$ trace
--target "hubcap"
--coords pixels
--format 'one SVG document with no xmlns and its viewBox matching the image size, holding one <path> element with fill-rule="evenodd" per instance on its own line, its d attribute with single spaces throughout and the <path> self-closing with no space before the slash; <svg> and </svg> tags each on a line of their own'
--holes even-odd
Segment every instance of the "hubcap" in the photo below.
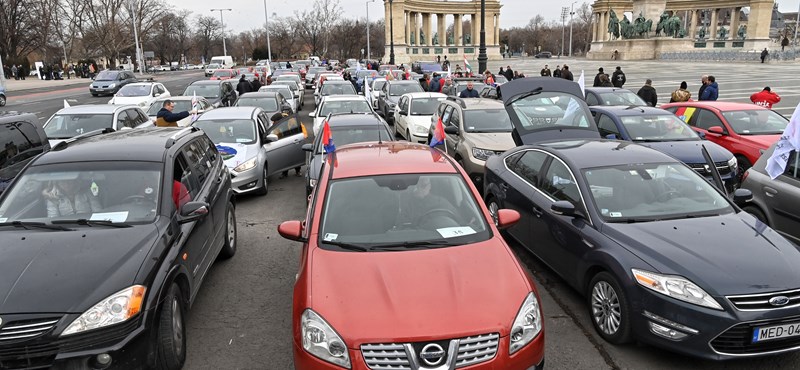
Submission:
<svg viewBox="0 0 800 370">
<path fill-rule="evenodd" d="M 614 335 L 619 329 L 621 322 L 621 313 L 619 301 L 617 294 L 611 285 L 605 281 L 599 281 L 593 288 L 591 299 L 592 312 L 595 322 L 604 333 L 608 335 Z"/>
<path fill-rule="evenodd" d="M 264 188 L 267 188 L 268 184 L 268 170 L 266 166 L 265 165 L 263 172 L 263 184 Z"/>
<path fill-rule="evenodd" d="M 173 298 L 172 304 L 173 330 L 174 343 L 175 349 L 175 353 L 179 355 L 182 353 L 183 347 L 183 342 L 182 315 L 177 298 Z"/>
<path fill-rule="evenodd" d="M 235 218 L 232 209 L 229 209 L 228 212 L 227 222 L 228 234 L 228 242 L 231 248 L 234 249 L 236 241 L 236 231 Z"/>
<path fill-rule="evenodd" d="M 488 207 L 492 218 L 495 225 L 496 227 L 498 224 L 498 215 L 497 215 L 499 208 L 498 204 L 494 201 L 491 201 Z"/>
</svg>

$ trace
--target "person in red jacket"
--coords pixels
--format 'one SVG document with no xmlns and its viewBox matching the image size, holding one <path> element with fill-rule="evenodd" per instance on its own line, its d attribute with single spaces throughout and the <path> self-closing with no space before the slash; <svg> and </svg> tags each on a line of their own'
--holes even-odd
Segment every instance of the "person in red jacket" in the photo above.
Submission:
<svg viewBox="0 0 800 370">
<path fill-rule="evenodd" d="M 754 104 L 765 107 L 771 109 L 773 105 L 781 101 L 781 99 L 779 95 L 771 91 L 771 88 L 767 86 L 761 91 L 752 95 L 751 95 L 750 99 Z"/>
</svg>

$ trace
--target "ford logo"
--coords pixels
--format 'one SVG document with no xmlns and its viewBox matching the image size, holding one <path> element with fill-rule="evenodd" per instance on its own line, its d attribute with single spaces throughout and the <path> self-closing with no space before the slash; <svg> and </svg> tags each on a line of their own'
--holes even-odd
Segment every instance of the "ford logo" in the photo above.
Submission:
<svg viewBox="0 0 800 370">
<path fill-rule="evenodd" d="M 788 297 L 784 296 L 776 296 L 769 299 L 769 304 L 773 306 L 783 306 L 789 303 L 790 299 Z"/>
<path fill-rule="evenodd" d="M 419 356 L 424 363 L 429 366 L 436 366 L 440 364 L 444 361 L 445 357 L 445 351 L 439 344 L 431 343 L 424 346 Z"/>
</svg>

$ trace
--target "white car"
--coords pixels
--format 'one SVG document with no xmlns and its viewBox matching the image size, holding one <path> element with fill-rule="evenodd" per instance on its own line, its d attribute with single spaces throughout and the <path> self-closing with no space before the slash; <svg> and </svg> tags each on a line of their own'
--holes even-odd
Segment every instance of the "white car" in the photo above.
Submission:
<svg viewBox="0 0 800 370">
<path fill-rule="evenodd" d="M 117 131 L 124 129 L 131 129 L 152 126 L 152 122 L 141 108 L 133 105 L 112 105 L 92 104 L 66 107 L 56 112 L 43 126 L 51 147 L 63 141 L 90 132 L 110 128 Z"/>
<path fill-rule="evenodd" d="M 175 113 L 197 109 L 199 115 L 215 108 L 206 98 L 199 96 L 195 97 L 191 96 L 175 96 L 168 99 L 175 103 L 173 111 Z M 155 124 L 158 113 L 163 106 L 163 104 L 166 99 L 160 99 L 153 102 L 147 109 L 146 113 L 151 121 Z M 189 126 L 191 124 L 193 117 L 191 116 L 178 121 L 177 123 L 179 127 Z M 192 105 L 193 98 L 196 98 L 196 103 Z"/>
<path fill-rule="evenodd" d="M 353 84 L 349 81 L 345 81 L 342 77 L 337 78 L 328 78 L 316 89 L 314 94 L 315 108 L 319 105 L 322 98 L 331 95 L 358 95 Z"/>
<path fill-rule="evenodd" d="M 365 96 L 370 103 L 374 109 L 378 110 L 378 100 L 380 92 L 387 80 L 384 78 L 375 78 L 370 86 L 370 92 L 369 96 Z"/>
<path fill-rule="evenodd" d="M 421 92 L 403 94 L 395 107 L 394 118 L 394 132 L 395 136 L 403 136 L 407 141 L 426 144 L 431 122 L 431 118 L 434 114 L 440 102 L 446 99 L 447 95 L 441 93 Z"/>
<path fill-rule="evenodd" d="M 332 96 L 327 96 L 322 99 L 320 103 L 314 111 L 310 112 L 308 116 L 314 118 L 313 129 L 315 135 L 319 134 L 322 124 L 328 115 L 339 113 L 375 113 L 367 101 L 363 96 L 355 95 L 336 95 Z"/>
<path fill-rule="evenodd" d="M 258 90 L 259 92 L 276 91 L 280 92 L 281 94 L 291 106 L 294 114 L 300 109 L 299 100 L 295 98 L 295 94 L 294 94 L 289 86 L 285 85 L 275 84 L 271 84 L 273 85 L 263 86 Z"/>
<path fill-rule="evenodd" d="M 295 99 L 299 102 L 299 108 L 295 111 L 299 111 L 304 105 L 304 99 L 305 89 L 301 87 L 301 85 L 297 81 L 293 80 L 279 80 L 272 83 L 274 85 L 284 85 L 289 86 L 294 94 Z"/>
<path fill-rule="evenodd" d="M 221 69 L 224 67 L 219 64 L 215 63 L 210 63 L 206 68 L 204 73 L 205 77 L 210 77 L 215 73 L 217 69 Z"/>
<path fill-rule="evenodd" d="M 141 82 L 139 83 L 133 83 L 123 86 L 108 103 L 109 104 L 128 105 L 126 104 L 136 105 L 143 108 L 149 107 L 155 100 L 171 97 L 170 92 L 165 88 L 163 84 L 154 82 Z"/>
</svg>

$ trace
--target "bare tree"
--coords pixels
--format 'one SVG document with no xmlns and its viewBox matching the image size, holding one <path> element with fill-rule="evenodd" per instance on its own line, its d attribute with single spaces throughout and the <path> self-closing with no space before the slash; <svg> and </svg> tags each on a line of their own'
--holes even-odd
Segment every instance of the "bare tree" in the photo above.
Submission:
<svg viewBox="0 0 800 370">
<path fill-rule="evenodd" d="M 221 34 L 222 26 L 214 17 L 199 15 L 196 20 L 196 40 L 201 56 L 206 58 L 204 59 L 209 61 L 212 44 Z"/>
<path fill-rule="evenodd" d="M 27 55 L 43 46 L 47 41 L 37 37 L 37 33 L 35 29 L 39 26 L 39 21 L 28 12 L 29 8 L 35 5 L 36 0 L 3 0 L 0 10 L 0 54 L 7 63 L 18 63 L 27 57 Z"/>
</svg>

